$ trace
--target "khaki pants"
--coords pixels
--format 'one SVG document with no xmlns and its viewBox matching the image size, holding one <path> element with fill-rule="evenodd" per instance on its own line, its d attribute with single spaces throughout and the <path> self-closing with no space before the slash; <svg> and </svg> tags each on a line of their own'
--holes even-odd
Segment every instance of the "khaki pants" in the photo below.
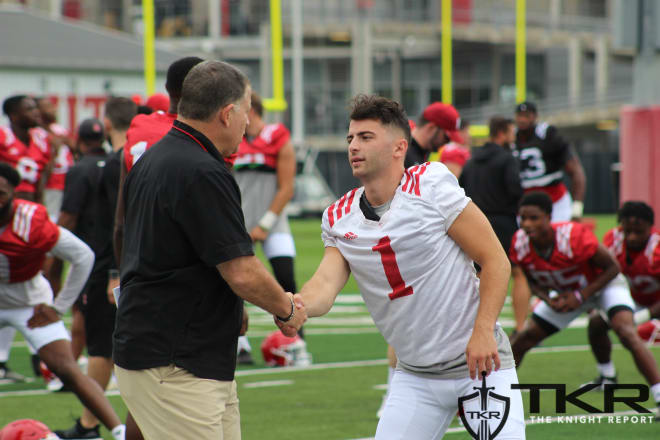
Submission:
<svg viewBox="0 0 660 440">
<path fill-rule="evenodd" d="M 141 430 L 146 440 L 187 439 L 240 440 L 240 420 L 238 400 L 235 381 L 221 381 L 198 378 L 187 371 L 173 365 L 142 370 L 127 370 L 115 365 L 115 372 L 122 397 Z"/>
</svg>

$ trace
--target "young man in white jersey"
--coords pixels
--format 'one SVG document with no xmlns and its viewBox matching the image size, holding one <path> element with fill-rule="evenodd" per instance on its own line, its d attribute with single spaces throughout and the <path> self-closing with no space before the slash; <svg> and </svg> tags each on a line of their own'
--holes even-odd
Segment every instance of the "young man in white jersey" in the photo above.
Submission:
<svg viewBox="0 0 660 440">
<path fill-rule="evenodd" d="M 510 264 L 486 218 L 464 193 L 453 174 L 441 163 L 427 163 L 404 169 L 404 160 L 410 136 L 408 118 L 399 103 L 382 97 L 359 95 L 353 103 L 347 140 L 349 160 L 353 173 L 365 186 L 350 191 L 325 211 L 322 226 L 325 254 L 315 274 L 303 287 L 300 294 L 309 316 L 319 316 L 328 312 L 352 272 L 376 325 L 398 356 L 398 366 L 393 378 L 386 406 L 377 428 L 376 439 L 441 439 L 460 406 L 479 389 L 486 405 L 485 384 L 509 403 L 508 417 L 499 418 L 495 426 L 483 420 L 492 433 L 499 429 L 497 439 L 524 439 L 524 416 L 520 391 L 510 389 L 517 379 L 508 338 L 496 322 L 506 295 Z M 467 411 L 471 415 L 462 420 L 474 431 L 480 431 L 477 411 Z M 476 277 L 473 261 L 482 267 L 480 282 Z M 284 331 L 291 333 L 291 329 L 280 323 Z"/>
</svg>

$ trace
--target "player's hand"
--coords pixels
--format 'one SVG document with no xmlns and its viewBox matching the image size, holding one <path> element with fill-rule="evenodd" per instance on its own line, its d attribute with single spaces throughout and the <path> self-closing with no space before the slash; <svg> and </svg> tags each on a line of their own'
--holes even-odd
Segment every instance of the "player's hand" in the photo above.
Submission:
<svg viewBox="0 0 660 440">
<path fill-rule="evenodd" d="M 558 298 L 561 299 L 561 303 L 560 307 L 558 311 L 561 313 L 565 313 L 573 311 L 580 307 L 582 303 L 578 299 L 574 291 L 567 291 L 559 294 Z"/>
<path fill-rule="evenodd" d="M 249 320 L 248 309 L 244 306 L 242 321 L 242 325 L 240 331 L 239 336 L 244 336 L 247 332 L 249 324 Z"/>
<path fill-rule="evenodd" d="M 303 301 L 300 295 L 294 295 L 289 292 L 286 293 L 294 298 L 295 312 L 293 318 L 287 322 L 283 322 L 275 317 L 274 318 L 275 323 L 285 336 L 290 337 L 294 337 L 307 319 L 307 316 Z"/>
<path fill-rule="evenodd" d="M 29 328 L 33 328 L 42 327 L 56 322 L 60 320 L 60 316 L 54 308 L 44 303 L 34 306 L 33 316 L 28 320 L 27 324 Z"/>
<path fill-rule="evenodd" d="M 268 232 L 263 229 L 259 226 L 255 226 L 249 233 L 251 238 L 253 242 L 265 241 L 268 235 Z"/>
<path fill-rule="evenodd" d="M 487 376 L 494 370 L 499 370 L 500 366 L 500 361 L 493 329 L 488 330 L 479 328 L 475 328 L 469 341 L 466 350 L 466 355 L 470 376 L 473 380 L 481 376 L 481 372 L 485 372 Z"/>
</svg>

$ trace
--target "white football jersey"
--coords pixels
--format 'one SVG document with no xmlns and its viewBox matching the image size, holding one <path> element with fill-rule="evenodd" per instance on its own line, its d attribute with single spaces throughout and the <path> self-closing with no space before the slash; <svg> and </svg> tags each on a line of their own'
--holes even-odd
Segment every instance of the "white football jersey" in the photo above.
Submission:
<svg viewBox="0 0 660 440">
<path fill-rule="evenodd" d="M 336 247 L 347 261 L 378 329 L 394 348 L 400 361 L 408 366 L 424 368 L 455 362 L 463 356 L 473 328 L 479 304 L 478 280 L 471 260 L 446 232 L 470 200 L 452 173 L 442 164 L 435 162 L 414 166 L 406 170 L 387 212 L 377 221 L 367 219 L 360 208 L 360 200 L 364 191 L 363 187 L 352 190 L 324 211 L 322 223 L 322 236 L 325 246 Z"/>
</svg>

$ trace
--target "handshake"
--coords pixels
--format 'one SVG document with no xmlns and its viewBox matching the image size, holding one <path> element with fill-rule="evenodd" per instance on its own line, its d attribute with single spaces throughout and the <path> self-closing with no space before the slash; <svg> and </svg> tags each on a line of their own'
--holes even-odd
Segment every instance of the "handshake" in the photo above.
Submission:
<svg viewBox="0 0 660 440">
<path fill-rule="evenodd" d="M 304 304 L 300 295 L 295 295 L 289 292 L 285 292 L 291 303 L 291 310 L 289 316 L 274 316 L 274 322 L 285 336 L 290 337 L 294 337 L 307 319 L 307 315 Z"/>
</svg>

